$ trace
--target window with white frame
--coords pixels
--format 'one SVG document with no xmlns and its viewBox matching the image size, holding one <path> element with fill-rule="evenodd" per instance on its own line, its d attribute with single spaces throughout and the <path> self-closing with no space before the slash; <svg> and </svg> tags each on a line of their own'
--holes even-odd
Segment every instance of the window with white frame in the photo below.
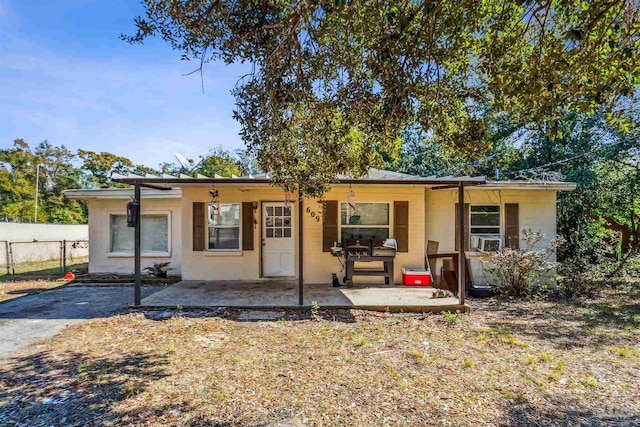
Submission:
<svg viewBox="0 0 640 427">
<path fill-rule="evenodd" d="M 501 210 L 499 205 L 471 205 L 470 207 L 469 236 L 488 237 L 500 237 L 501 233 L 500 227 L 501 221 Z"/>
<path fill-rule="evenodd" d="M 153 214 L 141 214 L 141 222 L 140 226 L 141 240 L 141 252 L 144 254 L 152 254 L 169 253 L 169 213 Z M 110 214 L 110 253 L 120 253 L 125 254 L 134 253 L 134 228 L 127 226 L 127 218 L 126 214 Z"/>
<path fill-rule="evenodd" d="M 360 240 L 382 240 L 389 238 L 390 230 L 390 220 L 389 203 L 376 203 L 355 203 L 355 210 L 346 203 L 341 203 L 341 214 L 340 229 L 341 243 L 346 244 L 351 241 Z"/>
<path fill-rule="evenodd" d="M 241 228 L 240 217 L 240 203 L 223 203 L 219 204 L 208 204 L 208 250 L 241 250 L 240 244 L 241 240 L 240 232 Z"/>
</svg>

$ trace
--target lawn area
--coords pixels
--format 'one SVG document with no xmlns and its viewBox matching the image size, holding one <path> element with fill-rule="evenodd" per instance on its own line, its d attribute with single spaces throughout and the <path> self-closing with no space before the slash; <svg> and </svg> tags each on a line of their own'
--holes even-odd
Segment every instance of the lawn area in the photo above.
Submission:
<svg viewBox="0 0 640 427">
<path fill-rule="evenodd" d="M 0 270 L 0 302 L 6 301 L 26 295 L 32 294 L 62 286 L 69 281 L 63 280 L 65 273 L 60 271 L 59 260 L 53 260 L 28 263 L 16 264 L 16 274 L 7 275 L 5 269 Z M 67 270 L 81 273 L 87 271 L 87 258 L 75 260 L 73 263 L 67 266 Z"/>
<path fill-rule="evenodd" d="M 63 278 L 65 274 L 60 268 L 60 261 L 56 259 L 52 260 L 31 262 L 27 263 L 20 263 L 15 265 L 15 274 L 8 274 L 5 267 L 0 268 L 0 282 L 7 281 L 12 281 L 30 279 L 54 279 Z M 77 274 L 86 273 L 88 269 L 88 257 L 76 258 L 72 261 L 68 261 L 66 271 L 73 271 Z"/>
<path fill-rule="evenodd" d="M 471 301 L 474 311 L 468 315 L 391 314 L 356 311 L 322 311 L 312 318 L 308 312 L 133 312 L 68 327 L 63 333 L 0 361 L 0 424 L 17 425 L 94 425 L 259 426 L 484 425 L 639 425 L 640 346 L 640 295 L 637 288 L 605 295 L 601 299 L 569 303 L 547 302 L 511 303 Z M 261 316 L 279 320 L 256 321 Z"/>
</svg>

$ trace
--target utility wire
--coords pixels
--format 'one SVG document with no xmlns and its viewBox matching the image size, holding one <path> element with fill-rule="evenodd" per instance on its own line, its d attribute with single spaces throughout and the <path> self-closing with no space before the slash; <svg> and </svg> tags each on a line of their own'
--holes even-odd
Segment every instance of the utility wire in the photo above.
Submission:
<svg viewBox="0 0 640 427">
<path fill-rule="evenodd" d="M 595 147 L 592 150 L 575 156 L 538 166 L 525 169 L 521 169 L 516 171 L 512 171 L 506 172 L 499 171 L 500 175 L 513 175 L 517 174 L 521 172 L 526 172 L 535 170 L 542 169 L 555 165 L 564 163 L 572 160 L 590 155 L 595 153 L 595 151 L 599 148 Z M 615 147 L 623 143 L 623 141 L 619 141 L 611 145 L 607 148 Z"/>
</svg>

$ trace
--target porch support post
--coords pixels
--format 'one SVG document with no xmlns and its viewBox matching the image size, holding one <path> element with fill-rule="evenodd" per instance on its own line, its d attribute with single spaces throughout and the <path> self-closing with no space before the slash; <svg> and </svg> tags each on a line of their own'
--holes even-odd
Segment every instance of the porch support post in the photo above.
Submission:
<svg viewBox="0 0 640 427">
<path fill-rule="evenodd" d="M 299 305 L 302 306 L 304 305 L 303 289 L 303 222 L 303 197 L 301 192 L 299 189 L 298 194 L 298 275 L 299 297 Z"/>
<path fill-rule="evenodd" d="M 134 229 L 134 272 L 135 280 L 134 303 L 135 306 L 141 306 L 141 227 L 141 187 L 139 182 L 136 182 L 134 189 L 134 198 L 139 204 L 136 215 L 136 226 Z"/>
<path fill-rule="evenodd" d="M 464 186 L 461 182 L 458 187 L 458 224 L 457 224 L 459 232 L 458 252 L 458 292 L 459 304 L 463 305 L 465 301 L 465 247 L 465 229 L 464 225 L 465 221 L 464 214 L 465 211 L 464 206 Z"/>
</svg>

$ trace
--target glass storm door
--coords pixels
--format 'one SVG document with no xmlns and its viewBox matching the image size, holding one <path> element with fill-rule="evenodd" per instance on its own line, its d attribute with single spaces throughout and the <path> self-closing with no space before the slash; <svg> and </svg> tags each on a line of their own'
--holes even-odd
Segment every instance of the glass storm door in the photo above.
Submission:
<svg viewBox="0 0 640 427">
<path fill-rule="evenodd" d="M 262 272 L 264 277 L 291 277 L 295 275 L 295 245 L 293 225 L 292 207 L 286 208 L 283 203 L 275 202 L 266 202 L 262 204 L 262 217 L 263 221 L 262 228 Z"/>
</svg>

